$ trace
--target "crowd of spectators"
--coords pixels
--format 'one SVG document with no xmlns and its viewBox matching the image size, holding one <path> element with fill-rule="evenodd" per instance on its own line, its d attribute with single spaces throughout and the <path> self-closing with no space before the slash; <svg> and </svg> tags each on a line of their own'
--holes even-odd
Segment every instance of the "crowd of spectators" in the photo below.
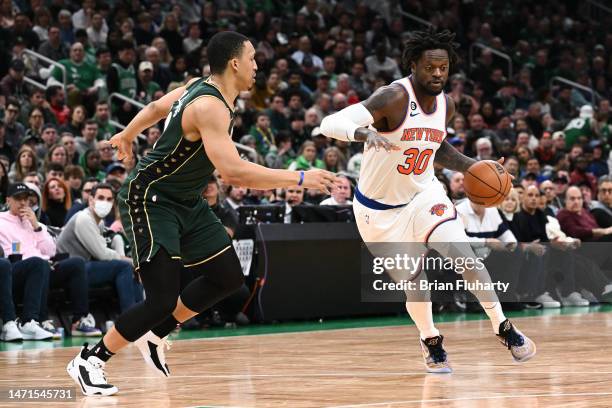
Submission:
<svg viewBox="0 0 612 408">
<path fill-rule="evenodd" d="M 151 150 L 164 129 L 161 123 L 146 130 L 134 148 L 134 160 L 120 164 L 109 145 L 98 143 L 111 137 L 137 113 L 139 104 L 147 104 L 195 77 L 208 75 L 206 45 L 211 36 L 222 30 L 237 30 L 252 39 L 259 68 L 254 87 L 237 98 L 233 140 L 251 149 L 243 157 L 269 167 L 296 169 L 323 168 L 346 176 L 330 197 L 296 186 L 282 190 L 256 191 L 225 185 L 220 177 L 204 194 L 232 234 L 238 222 L 237 208 L 245 204 L 273 204 L 285 206 L 285 222 L 292 222 L 291 209 L 297 205 L 348 205 L 359 176 L 362 146 L 326 138 L 318 128 L 323 117 L 366 98 L 379 87 L 408 74 L 401 60 L 402 42 L 410 30 L 426 28 L 421 21 L 456 33 L 460 59 L 452 69 L 446 89 L 458 108 L 448 128 L 447 140 L 460 151 L 479 160 L 505 157 L 504 166 L 515 176 L 516 190 L 500 208 L 499 220 L 511 225 L 512 241 L 526 242 L 524 250 L 542 254 L 541 242 L 560 240 L 574 246 L 580 240 L 605 239 L 612 231 L 612 185 L 609 181 L 611 124 L 612 36 L 608 31 L 609 16 L 587 14 L 578 1 L 510 1 L 406 0 L 399 1 L 325 0 L 169 0 L 98 1 L 94 0 L 0 0 L 0 204 L 5 205 L 7 221 L 22 227 L 24 236 L 6 236 L 0 230 L 0 243 L 6 256 L 21 254 L 23 259 L 0 265 L 9 271 L 0 283 L 4 332 L 17 336 L 17 329 L 31 322 L 46 322 L 45 296 L 49 286 L 77 287 L 77 283 L 58 278 L 65 264 L 82 272 L 78 288 L 108 283 L 115 285 L 123 309 L 143 296 L 133 272 L 114 198 L 119 185 L 140 158 Z M 73 310 L 73 334 L 97 334 L 96 324 L 85 306 Z M 462 175 L 438 168 L 436 172 L 457 204 L 463 198 Z M 20 325 L 6 298 L 25 305 Z M 45 274 L 51 276 L 45 287 L 31 289 L 30 282 Z M 465 203 L 460 206 L 470 215 L 492 212 Z M 30 252 L 23 245 L 34 234 L 41 246 Z M 29 258 L 44 260 L 44 267 L 24 267 Z M 500 237 L 492 237 L 485 243 L 500 250 Z M 51 321 L 38 326 L 54 334 Z M 542 295 L 552 296 L 552 288 L 542 286 Z M 52 66 L 29 50 L 58 63 Z M 81 306 L 86 300 L 74 298 L 73 303 Z M 597 287 L 596 297 L 608 290 Z"/>
</svg>

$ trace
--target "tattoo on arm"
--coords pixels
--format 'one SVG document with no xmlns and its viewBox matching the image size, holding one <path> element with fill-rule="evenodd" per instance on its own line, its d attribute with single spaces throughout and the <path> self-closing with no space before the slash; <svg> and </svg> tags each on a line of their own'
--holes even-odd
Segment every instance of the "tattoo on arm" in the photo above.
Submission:
<svg viewBox="0 0 612 408">
<path fill-rule="evenodd" d="M 444 140 L 435 155 L 434 163 L 436 163 L 451 170 L 464 172 L 473 164 L 477 161 L 464 155 L 455 149 L 448 141 Z"/>
</svg>

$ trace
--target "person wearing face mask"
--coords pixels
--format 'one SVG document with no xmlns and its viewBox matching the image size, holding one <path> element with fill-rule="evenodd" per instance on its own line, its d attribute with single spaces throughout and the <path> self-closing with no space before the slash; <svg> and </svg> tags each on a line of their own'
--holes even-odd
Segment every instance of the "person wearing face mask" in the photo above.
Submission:
<svg viewBox="0 0 612 408">
<path fill-rule="evenodd" d="M 68 253 L 72 257 L 83 257 L 86 261 L 86 269 L 90 287 L 97 287 L 108 283 L 115 287 L 119 300 L 120 307 L 122 312 L 144 299 L 141 285 L 134 280 L 132 257 L 125 257 L 123 241 L 120 235 L 114 235 L 108 244 L 105 235 L 106 229 L 102 221 L 113 209 L 115 198 L 113 189 L 109 184 L 101 183 L 93 187 L 88 199 L 88 206 L 71 218 L 62 231 L 57 242 L 58 252 Z"/>
<path fill-rule="evenodd" d="M 60 258 L 56 245 L 45 224 L 39 222 L 36 213 L 30 206 L 30 197 L 34 193 L 25 183 L 13 183 L 8 190 L 9 211 L 0 213 L 0 246 L 5 254 L 13 255 L 13 283 L 18 286 L 23 283 L 23 274 L 36 273 L 38 283 L 43 288 L 40 301 L 27 317 L 22 316 L 23 322 L 19 327 L 25 338 L 36 340 L 60 337 L 48 313 L 48 288 L 62 288 L 70 293 L 72 312 L 72 323 L 71 332 L 73 336 L 98 336 L 102 334 L 95 326 L 95 321 L 89 312 L 89 303 L 87 287 L 87 278 L 84 259 L 77 257 Z"/>
</svg>

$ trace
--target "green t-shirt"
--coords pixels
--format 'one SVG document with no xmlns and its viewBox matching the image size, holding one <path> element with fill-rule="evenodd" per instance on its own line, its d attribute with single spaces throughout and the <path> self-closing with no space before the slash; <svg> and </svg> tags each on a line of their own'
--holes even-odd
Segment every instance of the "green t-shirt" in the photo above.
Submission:
<svg viewBox="0 0 612 408">
<path fill-rule="evenodd" d="M 58 62 L 66 68 L 67 85 L 74 84 L 79 90 L 84 91 L 93 86 L 96 80 L 102 78 L 102 74 L 96 66 L 85 61 L 79 64 L 76 64 L 69 59 L 65 59 Z M 51 74 L 57 81 L 62 82 L 62 73 L 59 68 L 55 67 Z"/>
<path fill-rule="evenodd" d="M 111 126 L 110 122 L 104 123 L 97 121 L 98 127 L 98 132 L 97 137 L 96 137 L 98 141 L 103 140 L 107 140 L 111 138 L 115 133 L 117 133 L 116 129 L 112 124 Z"/>
<path fill-rule="evenodd" d="M 153 99 L 154 93 L 161 89 L 160 85 L 154 81 L 150 81 L 145 87 L 145 88 L 140 90 L 136 98 L 140 103 L 146 104 L 150 103 Z"/>
</svg>

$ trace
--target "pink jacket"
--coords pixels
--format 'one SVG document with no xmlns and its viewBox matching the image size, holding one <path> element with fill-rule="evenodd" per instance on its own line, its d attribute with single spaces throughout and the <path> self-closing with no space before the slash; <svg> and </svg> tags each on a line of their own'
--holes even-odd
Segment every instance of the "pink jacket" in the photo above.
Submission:
<svg viewBox="0 0 612 408">
<path fill-rule="evenodd" d="M 43 230 L 35 233 L 29 221 L 20 219 L 20 217 L 12 215 L 9 211 L 0 212 L 0 245 L 4 251 L 6 257 L 12 253 L 12 242 L 20 242 L 21 248 L 20 253 L 23 254 L 23 259 L 34 257 L 39 257 L 43 259 L 48 259 L 56 254 L 56 246 L 53 239 L 47 231 L 44 225 L 40 224 Z"/>
</svg>

